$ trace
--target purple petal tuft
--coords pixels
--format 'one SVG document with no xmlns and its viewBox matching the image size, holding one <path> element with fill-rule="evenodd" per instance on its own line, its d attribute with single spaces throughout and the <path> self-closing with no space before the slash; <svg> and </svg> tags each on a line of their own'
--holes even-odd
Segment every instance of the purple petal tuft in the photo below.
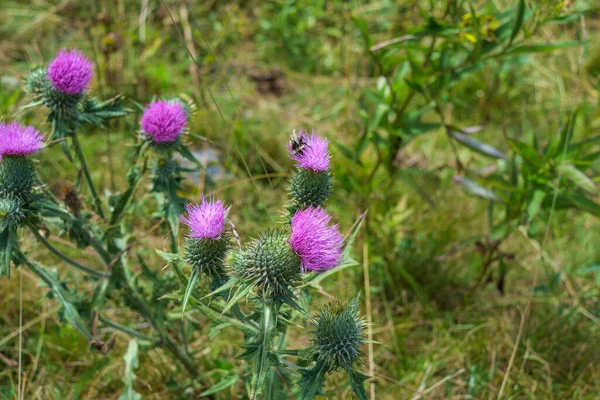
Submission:
<svg viewBox="0 0 600 400">
<path fill-rule="evenodd" d="M 50 62 L 47 72 L 48 76 L 53 87 L 60 92 L 70 94 L 77 94 L 87 89 L 90 82 L 93 76 L 93 64 L 80 52 L 76 50 L 67 51 L 63 48 L 57 55 L 55 59 Z"/>
<path fill-rule="evenodd" d="M 187 122 L 187 115 L 183 106 L 179 102 L 157 101 L 148 105 L 145 110 L 140 122 L 144 133 L 152 138 L 157 143 L 173 142 L 177 140 Z"/>
<path fill-rule="evenodd" d="M 44 138 L 43 135 L 32 126 L 23 126 L 16 122 L 12 122 L 8 124 L 0 123 L 0 156 L 9 155 L 26 155 L 37 152 L 42 147 Z"/>
<path fill-rule="evenodd" d="M 302 131 L 298 132 L 298 137 L 302 138 L 305 144 L 301 152 L 293 152 L 289 143 L 287 147 L 290 157 L 296 161 L 297 167 L 306 169 L 310 169 L 319 172 L 325 171 L 329 169 L 330 159 L 330 155 L 328 151 L 328 140 L 317 135 L 313 132 L 310 136 Z"/>
<path fill-rule="evenodd" d="M 223 201 L 208 200 L 203 197 L 200 204 L 190 203 L 186 204 L 187 215 L 180 216 L 181 222 L 188 226 L 190 232 L 188 236 L 199 240 L 208 238 L 218 240 L 220 239 L 225 227 L 225 219 L 229 209 L 225 207 Z"/>
<path fill-rule="evenodd" d="M 331 217 L 326 211 L 319 207 L 311 207 L 307 209 L 298 211 L 292 218 L 291 225 L 292 232 L 289 241 L 291 247 L 300 258 L 303 272 L 328 270 L 337 266 L 342 254 L 342 245 L 343 239 L 339 231 L 338 225 L 329 225 Z"/>
</svg>

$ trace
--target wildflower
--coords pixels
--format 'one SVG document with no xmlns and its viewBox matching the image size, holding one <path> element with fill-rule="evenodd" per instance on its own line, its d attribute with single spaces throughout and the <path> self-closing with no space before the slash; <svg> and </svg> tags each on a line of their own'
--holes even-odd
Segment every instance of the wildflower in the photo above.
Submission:
<svg viewBox="0 0 600 400">
<path fill-rule="evenodd" d="M 31 126 L 23 126 L 16 122 L 12 122 L 8 124 L 0 123 L 0 195 L 8 195 L 19 199 L 24 203 L 28 202 L 31 197 L 35 179 L 35 172 L 33 164 L 26 156 L 37 151 L 42 147 L 44 138 L 36 129 Z"/>
<path fill-rule="evenodd" d="M 211 201 L 203 197 L 202 201 L 199 205 L 190 203 L 186 205 L 187 216 L 183 216 L 179 219 L 190 228 L 189 237 L 197 240 L 208 239 L 212 239 L 219 240 L 224 230 L 226 217 L 229 209 L 225 207 L 223 201 Z"/>
<path fill-rule="evenodd" d="M 25 156 L 36 152 L 42 147 L 44 138 L 43 135 L 32 126 L 23 126 L 16 122 L 12 122 L 10 123 L 0 123 L 0 157 L 8 155 L 12 155 Z"/>
<path fill-rule="evenodd" d="M 328 225 L 332 218 L 326 211 L 319 207 L 310 207 L 306 209 L 298 211 L 292 218 L 291 223 L 291 228 L 292 232 L 289 241 L 290 246 L 300 258 L 303 272 L 328 270 L 337 266 L 341 256 L 343 239 L 339 231 L 338 225 Z"/>
<path fill-rule="evenodd" d="M 291 159 L 296 161 L 297 167 L 312 170 L 316 172 L 321 172 L 329 170 L 330 159 L 330 155 L 328 151 L 328 140 L 317 135 L 313 132 L 310 136 L 301 131 L 297 135 L 293 133 L 291 141 L 286 145 Z"/>
<path fill-rule="evenodd" d="M 329 167 L 330 156 L 328 152 L 328 140 L 313 134 L 309 136 L 300 131 L 297 135 L 294 131 L 287 145 L 288 150 L 291 158 L 297 161 L 297 169 L 294 170 L 290 179 L 290 186 L 289 190 L 292 201 L 292 207 L 288 208 L 292 215 L 296 210 L 305 208 L 322 206 L 331 194 L 333 187 L 333 179 Z"/>
<path fill-rule="evenodd" d="M 230 244 L 229 234 L 225 231 L 225 220 L 229 210 L 222 201 L 207 200 L 203 198 L 201 204 L 186 204 L 187 215 L 180 217 L 181 222 L 188 226 L 190 232 L 186 240 L 185 255 L 185 259 L 197 272 L 207 274 L 220 282 L 225 275 L 223 261 Z"/>
<path fill-rule="evenodd" d="M 93 64 L 80 52 L 76 50 L 67 51 L 63 48 L 57 55 L 55 59 L 50 62 L 47 72 L 51 85 L 59 92 L 71 95 L 75 95 L 80 93 L 87 89 L 90 82 L 93 76 Z"/>
<path fill-rule="evenodd" d="M 145 110 L 140 122 L 143 131 L 147 136 L 151 137 L 154 142 L 159 143 L 168 143 L 175 142 L 181 134 L 187 122 L 187 114 L 183 105 L 176 101 L 157 101 L 148 105 Z"/>
</svg>

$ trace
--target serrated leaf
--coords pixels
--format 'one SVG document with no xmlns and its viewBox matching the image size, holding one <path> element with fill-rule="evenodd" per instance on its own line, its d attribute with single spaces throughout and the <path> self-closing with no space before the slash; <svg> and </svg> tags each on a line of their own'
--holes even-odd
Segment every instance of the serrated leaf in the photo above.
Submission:
<svg viewBox="0 0 600 400">
<path fill-rule="evenodd" d="M 326 365 L 323 361 L 318 361 L 313 368 L 302 373 L 302 377 L 299 381 L 300 391 L 298 400 L 311 400 L 318 395 L 322 395 L 322 388 L 325 380 L 326 370 Z"/>
<path fill-rule="evenodd" d="M 156 249 L 155 248 L 155 252 L 164 260 L 168 263 L 178 261 L 182 258 L 179 254 L 166 252 Z"/>
<path fill-rule="evenodd" d="M 348 375 L 350 380 L 351 386 L 354 392 L 360 400 L 368 400 L 367 392 L 364 387 L 364 381 L 370 377 L 361 373 L 353 370 L 348 370 Z"/>
<path fill-rule="evenodd" d="M 594 183 L 586 174 L 579 170 L 571 164 L 560 164 L 557 168 L 558 172 L 563 176 L 572 182 L 579 187 L 589 192 L 594 193 L 596 192 L 596 187 Z"/>
<path fill-rule="evenodd" d="M 185 312 L 185 310 L 191 294 L 197 283 L 200 277 L 200 269 L 198 268 L 193 268 L 187 284 L 183 300 L 182 311 L 182 316 Z"/>
<path fill-rule="evenodd" d="M 133 386 L 133 382 L 136 378 L 136 377 L 133 371 L 138 368 L 138 349 L 139 347 L 137 339 L 130 339 L 127 351 L 123 358 L 125 365 L 125 377 L 124 375 L 125 390 L 123 394 L 119 397 L 119 400 L 141 400 L 141 395 L 134 390 Z"/>
<path fill-rule="evenodd" d="M 455 139 L 461 143 L 483 155 L 495 158 L 502 159 L 506 160 L 507 158 L 504 154 L 494 147 L 486 143 L 481 142 L 471 136 L 465 134 L 451 128 L 449 131 L 450 136 Z"/>
</svg>

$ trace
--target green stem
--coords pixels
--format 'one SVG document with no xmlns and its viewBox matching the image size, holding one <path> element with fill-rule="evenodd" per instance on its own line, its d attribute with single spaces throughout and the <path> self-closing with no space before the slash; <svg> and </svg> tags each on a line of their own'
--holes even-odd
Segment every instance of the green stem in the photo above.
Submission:
<svg viewBox="0 0 600 400">
<path fill-rule="evenodd" d="M 102 206 L 102 204 L 97 192 L 87 165 L 84 154 L 76 133 L 72 131 L 71 135 L 74 150 L 79 160 L 89 189 L 94 201 L 97 213 L 102 219 L 106 219 Z"/>
<path fill-rule="evenodd" d="M 104 273 L 85 266 L 74 260 L 73 260 L 61 252 L 57 249 L 42 235 L 38 231 L 32 224 L 28 222 L 27 225 L 29 229 L 34 235 L 36 238 L 36 240 L 46 247 L 50 252 L 65 262 L 78 269 L 97 278 L 105 276 Z"/>
<path fill-rule="evenodd" d="M 113 321 L 100 315 L 99 318 L 103 323 L 115 329 L 123 332 L 133 337 L 136 337 L 143 340 L 154 342 L 156 343 L 160 341 L 160 338 L 148 336 L 132 328 L 123 325 Z"/>
</svg>

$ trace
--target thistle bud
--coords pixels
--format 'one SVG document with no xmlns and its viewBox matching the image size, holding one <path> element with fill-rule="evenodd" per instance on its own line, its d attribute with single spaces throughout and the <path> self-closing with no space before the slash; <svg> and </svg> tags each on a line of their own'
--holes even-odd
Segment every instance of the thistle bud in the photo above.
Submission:
<svg viewBox="0 0 600 400">
<path fill-rule="evenodd" d="M 0 197 L 0 232 L 4 231 L 5 229 L 17 227 L 21 223 L 25 216 L 21 203 L 18 199 L 9 194 L 2 197 Z"/>
<path fill-rule="evenodd" d="M 302 132 L 292 134 L 287 146 L 290 157 L 296 161 L 297 170 L 293 172 L 290 182 L 290 193 L 295 209 L 299 209 L 306 208 L 311 206 L 315 207 L 323 205 L 332 192 L 333 180 L 329 170 L 330 158 L 328 150 L 328 140 L 317 135 L 313 132 L 310 136 Z"/>
<path fill-rule="evenodd" d="M 225 221 L 228 211 L 222 201 L 211 201 L 204 198 L 200 204 L 186 204 L 187 215 L 180 217 L 182 223 L 188 226 L 190 231 L 186 240 L 185 255 L 186 262 L 196 269 L 202 274 L 207 275 L 219 280 L 225 275 L 223 264 L 227 252 L 230 246 L 230 239 L 229 235 L 225 230 Z"/>
<path fill-rule="evenodd" d="M 287 232 L 280 230 L 264 233 L 242 252 L 232 256 L 231 271 L 233 275 L 247 282 L 251 282 L 261 297 L 284 301 L 292 300 L 291 292 L 300 280 L 301 276 L 300 259 L 289 245 Z"/>
<path fill-rule="evenodd" d="M 317 360 L 325 363 L 329 372 L 341 367 L 348 371 L 353 369 L 361 361 L 362 353 L 362 345 L 365 341 L 366 322 L 359 315 L 359 306 L 358 299 L 355 299 L 348 304 L 336 302 L 326 305 L 311 322 L 315 326 L 312 350 Z"/>
</svg>

